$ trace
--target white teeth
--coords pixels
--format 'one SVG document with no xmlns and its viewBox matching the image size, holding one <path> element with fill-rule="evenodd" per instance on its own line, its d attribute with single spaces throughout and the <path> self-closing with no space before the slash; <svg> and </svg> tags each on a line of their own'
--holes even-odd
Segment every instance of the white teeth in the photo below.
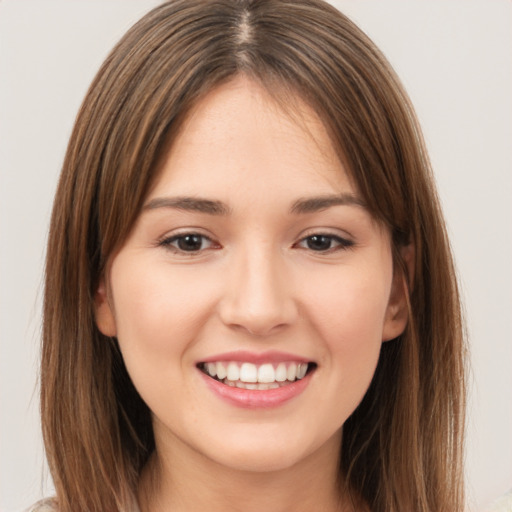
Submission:
<svg viewBox="0 0 512 512">
<path fill-rule="evenodd" d="M 239 367 L 236 362 L 231 362 L 228 364 L 227 371 L 227 379 L 231 381 L 238 381 L 240 377 L 240 372 Z"/>
<path fill-rule="evenodd" d="M 284 363 L 280 363 L 277 367 L 275 373 L 275 380 L 278 382 L 283 382 L 287 380 L 287 371 L 286 366 Z"/>
<path fill-rule="evenodd" d="M 258 372 L 258 382 L 263 383 L 268 383 L 275 382 L 275 372 L 272 364 L 264 364 L 259 367 Z"/>
<path fill-rule="evenodd" d="M 225 379 L 224 383 L 241 389 L 258 390 L 262 390 L 275 389 L 281 386 L 278 382 L 268 383 L 247 383 L 240 381 L 232 382 Z"/>
<path fill-rule="evenodd" d="M 215 377 L 217 374 L 217 365 L 214 363 L 207 363 L 206 365 L 206 369 L 209 375 L 213 377 Z"/>
<path fill-rule="evenodd" d="M 288 381 L 292 382 L 304 378 L 308 369 L 308 363 L 280 362 L 275 368 L 273 363 L 266 363 L 259 366 L 249 362 L 240 363 L 233 361 L 229 362 L 208 362 L 203 365 L 203 370 L 209 375 L 227 384 L 248 389 L 270 389 Z"/>
<path fill-rule="evenodd" d="M 247 383 L 254 383 L 258 382 L 258 370 L 255 364 L 248 363 L 243 363 L 240 368 L 240 381 Z"/>
<path fill-rule="evenodd" d="M 297 366 L 295 363 L 291 363 L 287 370 L 287 380 L 292 381 L 296 379 L 297 373 Z"/>
<path fill-rule="evenodd" d="M 227 371 L 226 368 L 223 363 L 219 362 L 220 363 L 216 363 L 216 375 L 217 376 L 219 380 L 221 380 L 225 379 L 227 375 Z M 215 364 L 215 363 L 211 363 L 214 364 Z M 211 375 L 214 376 L 215 376 L 215 375 Z"/>
</svg>

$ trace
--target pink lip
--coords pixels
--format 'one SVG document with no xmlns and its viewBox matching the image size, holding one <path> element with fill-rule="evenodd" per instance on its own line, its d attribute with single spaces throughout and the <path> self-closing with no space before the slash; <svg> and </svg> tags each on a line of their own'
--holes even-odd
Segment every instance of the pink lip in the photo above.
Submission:
<svg viewBox="0 0 512 512">
<path fill-rule="evenodd" d="M 226 361 L 243 362 L 249 362 L 257 365 L 267 363 L 291 362 L 304 363 L 308 363 L 309 360 L 293 354 L 281 352 L 271 351 L 259 353 L 244 351 L 235 351 L 215 355 L 199 361 L 198 364 L 201 363 Z"/>
<path fill-rule="evenodd" d="M 252 390 L 232 387 L 222 383 L 207 375 L 199 370 L 203 379 L 211 391 L 224 401 L 241 408 L 268 408 L 277 407 L 300 395 L 307 387 L 311 378 L 311 372 L 303 378 L 281 387 L 275 389 L 263 390 Z"/>
</svg>

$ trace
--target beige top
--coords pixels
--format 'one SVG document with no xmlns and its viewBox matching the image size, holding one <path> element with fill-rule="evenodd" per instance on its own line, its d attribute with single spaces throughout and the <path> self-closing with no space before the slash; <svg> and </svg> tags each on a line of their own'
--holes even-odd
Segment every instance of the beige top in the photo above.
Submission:
<svg viewBox="0 0 512 512">
<path fill-rule="evenodd" d="M 512 512 L 512 489 L 508 493 L 502 496 L 491 505 L 490 508 L 486 508 L 484 512 Z M 25 512 L 58 512 L 54 500 L 50 499 L 46 499 L 38 502 L 33 506 Z M 138 508 L 136 505 L 133 512 L 138 512 Z"/>
<path fill-rule="evenodd" d="M 55 505 L 54 500 L 50 499 L 46 499 L 38 502 L 24 512 L 57 512 L 57 509 Z"/>
<path fill-rule="evenodd" d="M 45 499 L 36 503 L 31 507 L 24 512 L 58 512 L 58 508 L 56 503 L 54 499 Z M 135 502 L 134 505 L 130 512 L 141 512 L 138 506 Z"/>
<path fill-rule="evenodd" d="M 490 507 L 486 508 L 484 512 L 512 512 L 512 488 L 509 492 L 502 496 L 491 504 Z"/>
</svg>

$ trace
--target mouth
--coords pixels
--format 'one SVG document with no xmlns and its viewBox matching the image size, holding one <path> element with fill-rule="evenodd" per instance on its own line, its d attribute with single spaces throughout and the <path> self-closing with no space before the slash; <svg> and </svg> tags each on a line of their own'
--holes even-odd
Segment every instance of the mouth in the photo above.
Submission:
<svg viewBox="0 0 512 512">
<path fill-rule="evenodd" d="M 255 364 L 250 362 L 234 361 L 211 361 L 207 362 L 202 362 L 197 365 L 198 369 L 210 378 L 227 386 L 242 389 L 263 391 L 276 389 L 288 386 L 303 379 L 307 375 L 311 374 L 315 370 L 317 365 L 313 362 L 291 361 L 284 361 L 277 363 L 268 362 L 261 364 Z"/>
</svg>

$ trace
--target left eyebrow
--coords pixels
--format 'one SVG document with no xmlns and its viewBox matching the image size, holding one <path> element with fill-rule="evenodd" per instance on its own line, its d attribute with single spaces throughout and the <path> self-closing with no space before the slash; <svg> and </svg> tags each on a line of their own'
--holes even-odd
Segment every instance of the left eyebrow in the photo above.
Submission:
<svg viewBox="0 0 512 512">
<path fill-rule="evenodd" d="M 291 213 L 302 214 L 312 213 L 327 209 L 334 206 L 346 205 L 351 206 L 356 206 L 366 208 L 365 203 L 355 195 L 348 193 L 338 195 L 326 195 L 299 199 L 293 203 L 291 209 L 290 208 Z"/>
</svg>

